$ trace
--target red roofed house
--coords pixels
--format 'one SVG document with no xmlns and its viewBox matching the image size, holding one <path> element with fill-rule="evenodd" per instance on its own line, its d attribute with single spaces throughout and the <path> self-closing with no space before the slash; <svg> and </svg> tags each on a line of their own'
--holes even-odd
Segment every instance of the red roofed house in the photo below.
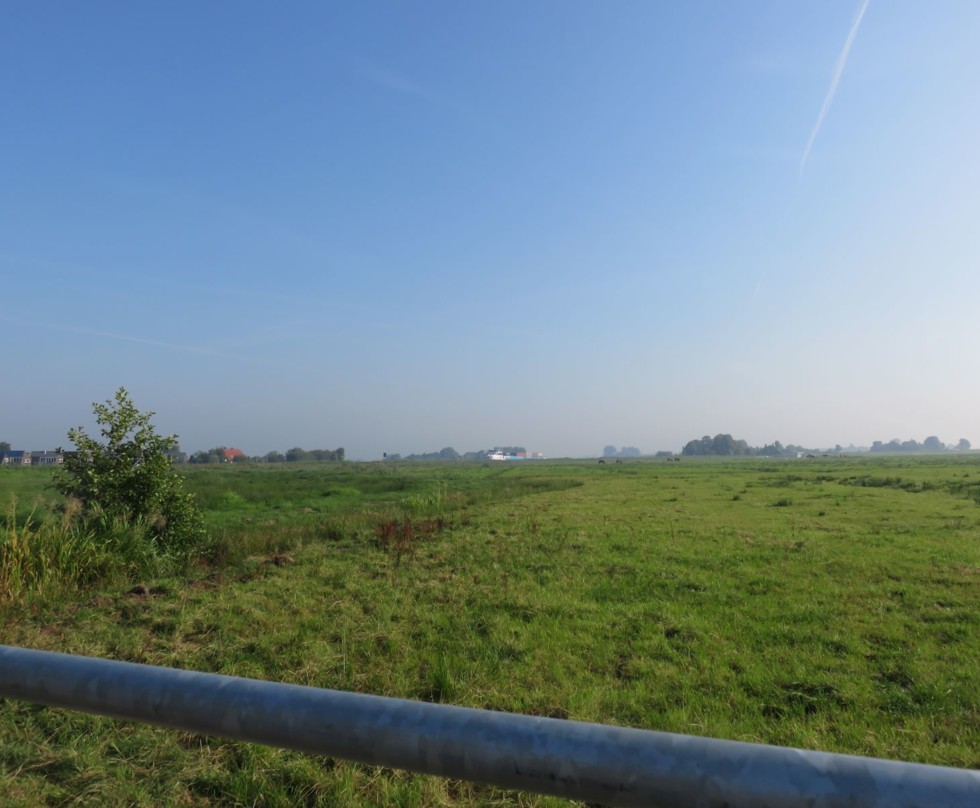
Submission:
<svg viewBox="0 0 980 808">
<path fill-rule="evenodd" d="M 246 457 L 242 450 L 235 448 L 224 448 L 224 457 L 226 462 L 234 462 L 236 459 Z"/>
</svg>

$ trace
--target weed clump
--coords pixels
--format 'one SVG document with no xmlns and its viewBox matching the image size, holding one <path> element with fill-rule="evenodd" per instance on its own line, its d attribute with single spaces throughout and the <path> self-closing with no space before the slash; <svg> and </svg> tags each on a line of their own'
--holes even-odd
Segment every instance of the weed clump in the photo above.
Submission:
<svg viewBox="0 0 980 808">
<path fill-rule="evenodd" d="M 446 518 L 441 516 L 427 519 L 413 519 L 407 515 L 401 519 L 393 518 L 382 519 L 375 527 L 375 535 L 378 548 L 392 554 L 398 559 L 415 551 L 419 539 L 431 536 L 437 535 L 449 527 L 449 522 Z"/>
<path fill-rule="evenodd" d="M 69 500 L 64 517 L 56 522 L 30 518 L 19 520 L 16 516 L 16 503 L 13 499 L 0 535 L 0 601 L 14 602 L 37 596 L 46 597 L 113 580 L 131 580 L 160 570 L 165 555 L 153 539 L 152 528 L 142 519 L 124 520 L 101 513 L 83 522 L 73 517 L 74 503 Z"/>
</svg>

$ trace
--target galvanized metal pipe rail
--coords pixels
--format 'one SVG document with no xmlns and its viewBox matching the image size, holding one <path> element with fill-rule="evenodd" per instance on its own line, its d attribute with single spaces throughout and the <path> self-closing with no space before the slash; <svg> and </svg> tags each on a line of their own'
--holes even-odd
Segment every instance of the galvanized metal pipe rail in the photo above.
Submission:
<svg viewBox="0 0 980 808">
<path fill-rule="evenodd" d="M 0 646 L 0 696 L 211 735 L 522 790 L 617 806 L 669 806 L 673 808 L 798 808 L 977 808 L 980 804 L 980 772 L 495 712 L 327 690 L 197 672 Z"/>
</svg>

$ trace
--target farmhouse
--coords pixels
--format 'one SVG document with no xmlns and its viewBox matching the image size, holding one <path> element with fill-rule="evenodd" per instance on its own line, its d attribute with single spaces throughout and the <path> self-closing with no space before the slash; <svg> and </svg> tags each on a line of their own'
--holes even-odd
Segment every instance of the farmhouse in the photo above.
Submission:
<svg viewBox="0 0 980 808">
<path fill-rule="evenodd" d="M 31 463 L 30 453 L 22 450 L 12 450 L 3 453 L 0 463 L 5 466 L 29 466 Z"/>
<path fill-rule="evenodd" d="M 0 454 L 0 465 L 16 467 L 58 465 L 63 462 L 63 456 L 57 452 L 49 450 L 32 451 L 22 450 L 10 450 Z"/>
</svg>

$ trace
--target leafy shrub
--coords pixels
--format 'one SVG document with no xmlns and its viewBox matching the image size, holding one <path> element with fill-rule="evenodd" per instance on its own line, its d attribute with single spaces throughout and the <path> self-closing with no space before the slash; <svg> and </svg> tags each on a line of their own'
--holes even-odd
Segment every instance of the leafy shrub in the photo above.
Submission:
<svg viewBox="0 0 980 808">
<path fill-rule="evenodd" d="M 61 493 L 80 504 L 82 522 L 101 535 L 109 525 L 119 523 L 139 525 L 160 552 L 183 554 L 205 538 L 203 519 L 196 506 L 192 495 L 183 491 L 183 478 L 172 468 L 167 452 L 177 448 L 176 436 L 159 436 L 151 424 L 152 412 L 141 413 L 132 402 L 126 390 L 120 386 L 113 399 L 93 406 L 97 422 L 101 427 L 102 441 L 88 435 L 82 427 L 70 429 L 67 435 L 76 448 L 75 452 L 66 453 L 62 467 L 57 471 L 55 484 Z"/>
</svg>

